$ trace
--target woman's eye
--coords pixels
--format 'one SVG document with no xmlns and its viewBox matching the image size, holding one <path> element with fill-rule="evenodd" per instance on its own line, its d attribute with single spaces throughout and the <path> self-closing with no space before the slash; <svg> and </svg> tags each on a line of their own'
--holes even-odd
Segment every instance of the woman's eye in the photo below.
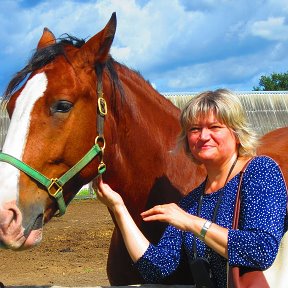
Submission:
<svg viewBox="0 0 288 288">
<path fill-rule="evenodd" d="M 189 132 L 194 133 L 196 133 L 200 131 L 200 128 L 198 127 L 191 127 L 189 130 Z"/>
<path fill-rule="evenodd" d="M 210 129 L 215 130 L 223 128 L 221 125 L 214 125 L 210 127 Z"/>
<path fill-rule="evenodd" d="M 59 101 L 55 103 L 54 103 L 50 109 L 52 113 L 66 113 L 70 111 L 73 106 L 74 105 L 70 102 L 65 100 L 61 100 Z"/>
</svg>

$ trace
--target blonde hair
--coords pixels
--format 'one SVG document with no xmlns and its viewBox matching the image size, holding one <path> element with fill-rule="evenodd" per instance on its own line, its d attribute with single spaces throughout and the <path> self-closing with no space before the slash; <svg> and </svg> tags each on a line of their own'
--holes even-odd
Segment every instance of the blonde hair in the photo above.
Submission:
<svg viewBox="0 0 288 288">
<path fill-rule="evenodd" d="M 196 162 L 190 151 L 187 139 L 187 132 L 193 122 L 194 123 L 200 117 L 207 116 L 211 111 L 215 114 L 216 118 L 234 132 L 239 142 L 238 156 L 252 156 L 256 155 L 256 150 L 259 143 L 255 132 L 251 128 L 249 124 L 243 107 L 238 97 L 227 89 L 219 89 L 215 91 L 207 91 L 199 94 L 188 101 L 182 110 L 180 118 L 181 132 L 178 138 L 178 145 L 183 147 L 186 154 Z"/>
</svg>

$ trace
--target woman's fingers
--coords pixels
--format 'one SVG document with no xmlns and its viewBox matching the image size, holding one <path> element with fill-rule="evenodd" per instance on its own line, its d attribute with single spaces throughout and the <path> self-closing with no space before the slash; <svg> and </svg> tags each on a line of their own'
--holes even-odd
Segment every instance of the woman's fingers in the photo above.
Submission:
<svg viewBox="0 0 288 288">
<path fill-rule="evenodd" d="M 155 214 L 172 213 L 174 212 L 172 211 L 178 210 L 179 212 L 179 208 L 181 210 L 183 210 L 174 203 L 171 203 L 167 204 L 157 205 L 152 208 L 141 213 L 141 216 L 147 216 Z"/>
<path fill-rule="evenodd" d="M 160 221 L 165 222 L 174 226 L 179 229 L 184 230 L 185 230 L 188 224 L 191 220 L 190 215 L 173 202 L 169 204 L 157 205 L 150 209 L 142 213 L 141 214 L 143 220 L 147 222 L 150 221 Z"/>
<path fill-rule="evenodd" d="M 146 217 L 152 215 L 160 213 L 163 213 L 164 211 L 164 205 L 159 205 L 155 206 L 152 208 L 141 213 L 142 218 L 143 217 Z"/>
<path fill-rule="evenodd" d="M 141 213 L 141 216 L 144 221 L 154 221 L 156 220 L 161 221 L 165 221 L 165 222 L 169 221 L 174 210 L 174 207 L 172 206 L 176 205 L 172 203 L 170 204 L 157 205 L 150 209 Z"/>
</svg>

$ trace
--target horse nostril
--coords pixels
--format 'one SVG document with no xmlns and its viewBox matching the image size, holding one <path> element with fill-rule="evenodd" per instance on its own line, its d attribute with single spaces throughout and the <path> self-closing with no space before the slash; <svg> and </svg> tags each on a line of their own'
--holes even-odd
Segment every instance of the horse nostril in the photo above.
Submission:
<svg viewBox="0 0 288 288">
<path fill-rule="evenodd" d="M 34 223 L 32 227 L 32 230 L 36 230 L 42 228 L 43 224 L 43 214 L 39 214 Z"/>
<path fill-rule="evenodd" d="M 13 209 L 10 208 L 9 211 L 10 211 L 12 216 L 11 217 L 11 223 L 13 221 L 17 221 L 17 212 Z"/>
<path fill-rule="evenodd" d="M 25 237 L 29 237 L 28 236 L 32 230 L 37 230 L 42 228 L 43 226 L 43 213 L 42 213 L 40 214 L 36 217 L 36 218 L 33 223 L 29 223 L 31 224 L 29 225 L 25 228 L 24 235 Z"/>
<path fill-rule="evenodd" d="M 20 221 L 21 223 L 21 219 L 20 215 L 19 210 L 12 208 L 10 208 L 7 210 L 11 212 L 10 224 L 12 223 L 16 223 Z"/>
</svg>

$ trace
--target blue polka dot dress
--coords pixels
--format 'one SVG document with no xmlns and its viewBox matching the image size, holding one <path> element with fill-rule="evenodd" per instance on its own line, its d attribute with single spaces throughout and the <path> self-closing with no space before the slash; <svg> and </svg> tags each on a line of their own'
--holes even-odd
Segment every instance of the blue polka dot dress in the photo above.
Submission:
<svg viewBox="0 0 288 288">
<path fill-rule="evenodd" d="M 271 158 L 264 156 L 258 156 L 251 161 L 244 174 L 241 193 L 241 207 L 239 225 L 239 230 L 232 230 L 232 221 L 237 190 L 240 177 L 240 173 L 235 176 L 221 189 L 211 194 L 204 195 L 202 204 L 201 217 L 212 221 L 214 209 L 222 189 L 224 189 L 223 197 L 217 214 L 216 223 L 221 226 L 228 228 L 228 259 L 229 265 L 239 265 L 258 268 L 263 270 L 271 266 L 276 256 L 281 239 L 286 229 L 287 217 L 286 212 L 287 198 L 285 182 L 279 167 Z M 198 257 L 205 257 L 210 262 L 216 286 L 220 288 L 227 286 L 227 260 L 215 252 L 191 233 L 181 231 L 172 226 L 168 226 L 159 242 L 156 246 L 151 244 L 143 255 L 135 264 L 141 274 L 147 283 L 157 283 L 175 271 L 181 260 L 181 249 L 183 245 L 188 258 L 193 260 L 193 242 L 195 237 Z M 204 188 L 204 182 L 179 202 L 179 206 L 191 214 L 197 215 L 198 202 Z"/>
</svg>

